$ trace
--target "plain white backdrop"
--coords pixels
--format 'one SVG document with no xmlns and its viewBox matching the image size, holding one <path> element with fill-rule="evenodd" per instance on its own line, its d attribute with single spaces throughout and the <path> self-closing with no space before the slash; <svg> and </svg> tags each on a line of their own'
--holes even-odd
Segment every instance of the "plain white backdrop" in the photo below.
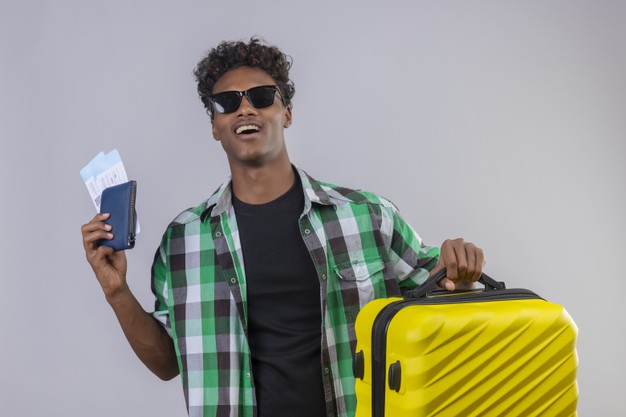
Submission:
<svg viewBox="0 0 626 417">
<path fill-rule="evenodd" d="M 129 284 L 146 310 L 153 308 L 149 284 L 149 268 L 162 232 L 174 215 L 206 198 L 229 175 L 223 152 L 210 135 L 210 123 L 196 94 L 192 70 L 203 54 L 221 40 L 246 39 L 257 34 L 293 56 L 294 122 L 286 133 L 292 160 L 318 179 L 377 192 L 390 198 L 430 245 L 458 235 L 483 247 L 488 259 L 486 272 L 513 287 L 525 287 L 565 306 L 578 324 L 580 416 L 623 417 L 623 379 L 626 368 L 625 306 L 626 258 L 626 2 L 606 0 L 570 1 L 277 1 L 52 1 L 2 0 L 0 7 L 0 167 L 2 238 L 0 244 L 2 327 L 0 338 L 0 413 L 5 416 L 184 416 L 185 410 L 180 379 L 161 383 L 133 355 L 85 260 L 79 230 L 95 211 L 78 172 L 97 152 L 119 149 L 130 177 L 138 180 L 138 207 L 142 231 L 136 248 L 129 253 Z"/>
</svg>

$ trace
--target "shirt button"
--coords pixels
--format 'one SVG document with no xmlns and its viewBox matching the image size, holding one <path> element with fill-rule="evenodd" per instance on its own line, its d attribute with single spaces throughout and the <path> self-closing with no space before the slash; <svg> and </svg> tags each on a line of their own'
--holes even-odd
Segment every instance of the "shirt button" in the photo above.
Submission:
<svg viewBox="0 0 626 417">
<path fill-rule="evenodd" d="M 330 369 L 327 367 L 324 368 L 324 373 L 327 374 L 331 373 L 330 372 Z"/>
<path fill-rule="evenodd" d="M 250 372 L 247 372 L 246 374 L 246 378 L 250 378 L 251 376 Z"/>
<path fill-rule="evenodd" d="M 306 229 L 304 229 L 304 233 L 307 235 L 309 235 L 311 232 L 308 228 Z"/>
<path fill-rule="evenodd" d="M 222 233 L 221 235 L 221 232 L 216 232 L 215 235 L 215 237 L 221 237 Z"/>
<path fill-rule="evenodd" d="M 233 285 L 234 284 L 237 282 L 236 277 L 235 279 L 234 277 L 230 279 L 230 281 Z"/>
<path fill-rule="evenodd" d="M 321 277 L 322 280 L 326 280 L 326 274 L 322 274 Z"/>
</svg>

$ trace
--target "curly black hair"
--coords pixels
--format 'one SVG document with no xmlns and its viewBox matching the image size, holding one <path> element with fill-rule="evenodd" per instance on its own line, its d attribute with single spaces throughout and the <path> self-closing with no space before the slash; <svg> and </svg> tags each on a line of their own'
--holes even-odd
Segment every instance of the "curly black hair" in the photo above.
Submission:
<svg viewBox="0 0 626 417">
<path fill-rule="evenodd" d="M 198 85 L 198 93 L 208 114 L 213 118 L 213 114 L 209 98 L 218 79 L 228 71 L 243 66 L 248 66 L 258 68 L 264 71 L 273 78 L 280 91 L 285 106 L 291 106 L 291 100 L 295 92 L 295 86 L 289 79 L 289 70 L 292 65 L 292 59 L 275 46 L 268 45 L 256 37 L 252 37 L 248 43 L 240 41 L 223 41 L 216 47 L 210 50 L 206 55 L 197 65 L 194 71 Z"/>
</svg>

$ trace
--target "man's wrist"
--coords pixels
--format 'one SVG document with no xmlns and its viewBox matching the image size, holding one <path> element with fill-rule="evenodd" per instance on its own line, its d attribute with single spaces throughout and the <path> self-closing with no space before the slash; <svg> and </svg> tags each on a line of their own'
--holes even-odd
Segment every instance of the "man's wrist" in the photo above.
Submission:
<svg viewBox="0 0 626 417">
<path fill-rule="evenodd" d="M 127 305 L 131 302 L 134 297 L 131 292 L 127 284 L 123 284 L 119 289 L 110 293 L 105 293 L 105 298 L 110 305 L 115 309 L 122 306 Z"/>
</svg>

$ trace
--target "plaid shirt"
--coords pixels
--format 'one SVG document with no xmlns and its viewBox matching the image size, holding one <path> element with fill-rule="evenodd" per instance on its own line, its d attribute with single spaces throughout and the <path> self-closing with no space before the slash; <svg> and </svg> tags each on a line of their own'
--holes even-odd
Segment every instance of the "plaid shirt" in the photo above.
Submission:
<svg viewBox="0 0 626 417">
<path fill-rule="evenodd" d="M 180 214 L 168 227 L 155 257 L 152 273 L 152 288 L 156 298 L 154 316 L 166 329 L 174 340 L 189 416 L 232 417 L 256 417 L 256 401 L 249 346 L 247 340 L 246 276 L 235 215 L 231 200 L 231 188 L 228 180 L 204 203 Z M 351 358 L 355 345 L 354 323 L 358 311 L 372 299 L 399 295 L 402 288 L 413 288 L 424 280 L 437 261 L 440 249 L 424 246 L 419 236 L 400 216 L 393 204 L 378 195 L 362 191 L 356 191 L 317 181 L 298 169 L 305 196 L 304 211 L 299 220 L 301 235 L 309 251 L 319 278 L 322 312 L 321 335 L 322 373 L 329 417 L 350 417 L 354 415 L 356 404 Z M 417 269 L 417 273 L 408 278 L 407 274 Z"/>
</svg>

